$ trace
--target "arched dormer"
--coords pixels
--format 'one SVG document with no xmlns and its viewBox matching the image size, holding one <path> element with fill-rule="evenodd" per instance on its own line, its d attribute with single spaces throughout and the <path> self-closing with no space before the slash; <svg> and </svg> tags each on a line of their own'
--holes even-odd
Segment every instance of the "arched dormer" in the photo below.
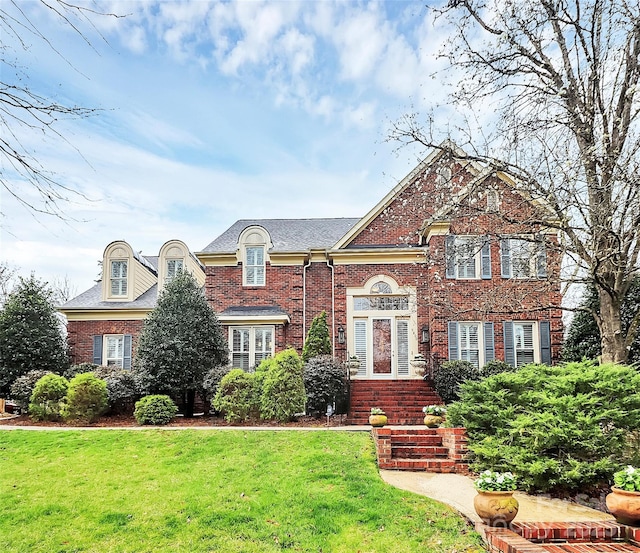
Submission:
<svg viewBox="0 0 640 553">
<path fill-rule="evenodd" d="M 203 268 L 199 262 L 193 257 L 185 243 L 179 240 L 170 240 L 162 246 L 159 253 L 158 266 L 158 273 L 159 287 L 161 288 L 181 271 L 186 271 L 193 275 L 200 286 L 203 286 L 205 281 L 205 273 Z"/>
<path fill-rule="evenodd" d="M 102 296 L 104 301 L 117 301 L 128 302 L 134 300 L 152 287 L 157 281 L 157 274 L 153 266 L 141 256 L 136 254 L 128 243 L 124 241 L 115 241 L 108 245 L 105 250 L 103 256 Z"/>
<path fill-rule="evenodd" d="M 269 234 L 263 227 L 254 225 L 244 229 L 240 235 L 238 241 L 237 257 L 243 268 L 243 286 L 264 286 L 266 282 L 266 264 L 269 259 L 268 250 L 273 247 Z"/>
</svg>

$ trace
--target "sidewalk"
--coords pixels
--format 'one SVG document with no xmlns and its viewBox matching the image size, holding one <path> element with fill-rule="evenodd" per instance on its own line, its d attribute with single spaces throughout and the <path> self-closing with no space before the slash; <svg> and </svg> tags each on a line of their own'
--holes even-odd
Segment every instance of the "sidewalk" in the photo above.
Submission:
<svg viewBox="0 0 640 553">
<path fill-rule="evenodd" d="M 395 487 L 423 495 L 451 506 L 465 516 L 474 523 L 481 522 L 473 507 L 473 499 L 476 494 L 472 479 L 466 476 L 455 474 L 442 474 L 419 472 L 379 470 L 384 481 Z M 608 521 L 614 520 L 611 515 L 594 509 L 558 499 L 554 499 L 537 496 L 531 496 L 517 491 L 513 496 L 519 501 L 519 509 L 516 522 L 567 522 Z"/>
</svg>

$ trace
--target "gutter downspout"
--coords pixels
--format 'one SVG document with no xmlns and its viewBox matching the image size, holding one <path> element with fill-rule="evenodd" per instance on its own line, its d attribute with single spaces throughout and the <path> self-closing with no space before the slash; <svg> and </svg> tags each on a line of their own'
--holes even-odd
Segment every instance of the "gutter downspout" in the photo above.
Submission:
<svg viewBox="0 0 640 553">
<path fill-rule="evenodd" d="M 309 252 L 307 262 L 303 267 L 303 322 L 302 326 L 303 330 L 303 335 L 302 337 L 303 341 L 303 345 L 306 338 L 306 272 L 307 268 L 311 266 L 311 255 Z"/>
<path fill-rule="evenodd" d="M 331 297 L 332 301 L 331 308 L 332 332 L 331 338 L 332 350 L 332 357 L 335 358 L 335 276 L 334 267 L 332 263 L 330 263 L 329 256 L 329 251 L 325 249 L 325 261 L 327 265 L 331 271 Z"/>
</svg>

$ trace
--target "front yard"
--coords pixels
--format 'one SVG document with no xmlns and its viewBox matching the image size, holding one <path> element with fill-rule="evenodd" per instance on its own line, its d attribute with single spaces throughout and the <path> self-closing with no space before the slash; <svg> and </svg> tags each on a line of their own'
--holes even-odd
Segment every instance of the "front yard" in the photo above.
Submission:
<svg viewBox="0 0 640 553">
<path fill-rule="evenodd" d="M 337 432 L 202 430 L 135 430 L 7 431 L 0 429 L 0 533 L 3 552 L 147 552 L 166 551 L 203 552 L 272 552 L 285 550 L 307 552 L 412 552 L 455 553 L 483 551 L 480 540 L 460 516 L 438 503 L 388 486 L 379 479 L 372 440 L 368 433 Z"/>
</svg>

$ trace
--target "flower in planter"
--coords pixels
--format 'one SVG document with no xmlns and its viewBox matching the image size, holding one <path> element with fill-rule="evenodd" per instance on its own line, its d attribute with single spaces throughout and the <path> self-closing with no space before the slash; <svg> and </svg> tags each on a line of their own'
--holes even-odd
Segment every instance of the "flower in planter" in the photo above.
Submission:
<svg viewBox="0 0 640 553">
<path fill-rule="evenodd" d="M 423 407 L 422 410 L 425 415 L 432 415 L 441 417 L 445 415 L 447 411 L 446 407 L 442 405 L 429 405 Z"/>
<path fill-rule="evenodd" d="M 516 489 L 516 477 L 510 472 L 506 472 L 502 473 L 489 470 L 484 470 L 476 479 L 474 483 L 475 488 L 479 491 L 512 491 Z"/>
<path fill-rule="evenodd" d="M 373 415 L 385 415 L 385 412 L 381 409 L 376 407 L 372 407 L 370 411 L 370 414 Z"/>
<path fill-rule="evenodd" d="M 640 470 L 629 465 L 626 468 L 615 473 L 613 477 L 615 486 L 620 489 L 628 491 L 640 492 Z"/>
</svg>

